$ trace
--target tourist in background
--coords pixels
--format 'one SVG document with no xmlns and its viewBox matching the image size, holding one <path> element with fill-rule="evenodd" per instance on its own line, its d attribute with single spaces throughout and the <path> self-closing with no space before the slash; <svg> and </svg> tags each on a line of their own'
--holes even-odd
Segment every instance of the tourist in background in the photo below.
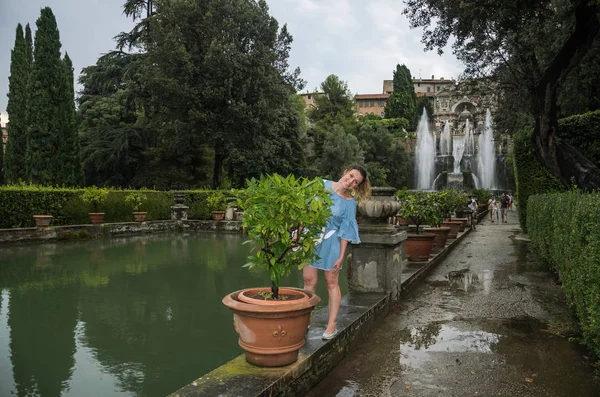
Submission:
<svg viewBox="0 0 600 397">
<path fill-rule="evenodd" d="M 488 201 L 488 210 L 490 214 L 490 219 L 493 224 L 494 219 L 495 217 L 497 221 L 499 217 L 498 213 L 497 202 L 493 194 L 490 198 Z"/>
<path fill-rule="evenodd" d="M 304 289 L 314 292 L 318 276 L 318 270 L 324 270 L 325 279 L 327 284 L 329 300 L 329 316 L 327 326 L 322 336 L 323 339 L 331 339 L 337 334 L 336 323 L 337 316 L 341 302 L 341 291 L 339 285 L 339 276 L 348 243 L 359 243 L 358 226 L 356 219 L 356 199 L 361 201 L 369 197 L 371 188 L 366 170 L 362 166 L 354 165 L 345 170 L 341 178 L 337 182 L 325 180 L 325 188 L 333 202 L 331 208 L 332 213 L 323 231 L 322 239 L 315 249 L 318 259 L 303 268 Z"/>
<path fill-rule="evenodd" d="M 508 199 L 505 193 L 502 193 L 502 195 L 500 199 L 501 211 L 501 215 L 502 221 L 503 223 L 507 223 L 507 215 L 508 203 Z"/>
</svg>

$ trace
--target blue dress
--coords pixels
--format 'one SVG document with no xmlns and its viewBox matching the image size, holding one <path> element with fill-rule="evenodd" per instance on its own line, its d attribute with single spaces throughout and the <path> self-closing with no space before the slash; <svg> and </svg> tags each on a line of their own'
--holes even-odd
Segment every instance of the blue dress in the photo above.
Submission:
<svg viewBox="0 0 600 397">
<path fill-rule="evenodd" d="M 315 261 L 308 265 L 317 269 L 330 270 L 340 255 L 340 247 L 341 243 L 340 238 L 355 244 L 360 243 L 358 232 L 358 225 L 356 221 L 356 199 L 346 199 L 335 193 L 332 187 L 332 181 L 324 180 L 325 190 L 330 191 L 329 195 L 333 202 L 331 209 L 332 215 L 330 216 L 317 245 L 315 251 L 318 257 Z"/>
</svg>

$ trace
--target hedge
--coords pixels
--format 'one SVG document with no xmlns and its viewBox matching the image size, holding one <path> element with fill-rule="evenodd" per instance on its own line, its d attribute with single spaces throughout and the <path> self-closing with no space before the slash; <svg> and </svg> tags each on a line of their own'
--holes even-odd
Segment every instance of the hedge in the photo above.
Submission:
<svg viewBox="0 0 600 397">
<path fill-rule="evenodd" d="M 38 214 L 53 215 L 52 225 L 56 226 L 61 225 L 84 224 L 90 223 L 88 213 L 92 211 L 92 207 L 81 200 L 82 189 L 55 188 L 30 185 L 20 185 L 16 186 L 0 186 L 0 228 L 35 227 L 33 215 Z M 189 206 L 188 219 L 210 219 L 213 209 L 208 206 L 206 201 L 209 196 L 215 194 L 226 195 L 236 195 L 237 191 L 216 191 L 204 190 L 182 191 L 170 191 L 138 190 L 146 195 L 147 199 L 140 210 L 148 212 L 148 220 L 163 220 L 170 219 L 170 207 L 174 204 L 173 193 L 185 193 L 185 204 Z M 133 221 L 131 205 L 125 202 L 125 197 L 133 190 L 111 190 L 106 201 L 99 205 L 99 211 L 105 212 L 105 223 Z"/>
<path fill-rule="evenodd" d="M 530 196 L 528 203 L 528 228 L 533 247 L 542 261 L 557 271 L 569 304 L 573 308 L 582 329 L 584 343 L 600 358 L 600 192 L 588 194 L 575 191 L 571 192 Z"/>
<path fill-rule="evenodd" d="M 517 209 L 519 216 L 519 220 L 523 231 L 527 232 L 527 217 L 528 199 L 530 195 L 555 192 L 559 192 L 564 190 L 558 179 L 553 176 L 549 170 L 540 164 L 534 154 L 531 139 L 533 131 L 530 127 L 519 131 L 513 136 L 514 165 L 515 169 L 514 172 L 516 185 Z"/>
<path fill-rule="evenodd" d="M 556 135 L 561 139 L 563 139 L 576 148 L 583 155 L 600 167 L 600 146 L 596 143 L 600 141 L 600 110 L 572 116 L 559 120 L 559 127 Z"/>
</svg>

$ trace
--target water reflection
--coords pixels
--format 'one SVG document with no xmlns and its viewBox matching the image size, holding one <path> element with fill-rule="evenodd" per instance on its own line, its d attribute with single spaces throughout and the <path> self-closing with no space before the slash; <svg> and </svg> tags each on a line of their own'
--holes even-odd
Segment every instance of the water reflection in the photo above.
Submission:
<svg viewBox="0 0 600 397">
<path fill-rule="evenodd" d="M 426 326 L 413 328 L 403 331 L 400 336 L 401 341 L 400 348 L 400 364 L 414 368 L 418 368 L 424 363 L 431 359 L 431 354 L 437 352 L 466 352 L 489 353 L 500 340 L 500 335 L 495 333 L 486 332 L 481 330 L 459 329 L 458 327 L 447 324 L 431 323 Z"/>
<path fill-rule="evenodd" d="M 464 272 L 452 272 L 447 275 L 451 289 L 460 290 L 467 292 L 478 290 L 482 290 L 485 295 L 489 295 L 491 293 L 494 276 L 494 271 L 489 269 L 484 269 L 474 273 L 470 271 Z"/>
<path fill-rule="evenodd" d="M 249 248 L 242 245 L 243 237 L 235 234 L 204 233 L 191 236 L 177 235 L 147 236 L 122 239 L 0 248 L 0 395 L 78 396 L 87 395 L 86 390 L 93 390 L 103 396 L 124 395 L 164 396 L 241 353 L 232 324 L 232 314 L 220 301 L 225 294 L 244 287 L 270 284 L 268 276 L 262 272 L 250 272 L 241 266 L 246 260 Z M 302 286 L 301 272 L 292 272 L 285 285 Z M 325 281 L 320 279 L 317 291 L 323 298 L 322 306 L 327 304 Z M 345 274 L 341 289 L 346 290 Z"/>
</svg>

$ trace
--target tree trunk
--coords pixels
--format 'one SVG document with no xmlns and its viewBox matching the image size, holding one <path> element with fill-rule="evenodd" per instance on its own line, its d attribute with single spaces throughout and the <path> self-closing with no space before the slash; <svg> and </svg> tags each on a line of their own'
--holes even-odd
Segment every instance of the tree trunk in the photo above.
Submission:
<svg viewBox="0 0 600 397">
<path fill-rule="evenodd" d="M 535 89 L 534 99 L 534 107 L 536 114 L 536 123 L 532 138 L 536 151 L 537 157 L 566 188 L 574 181 L 580 189 L 591 190 L 600 189 L 600 169 L 566 142 L 558 142 L 556 138 L 556 132 L 558 128 L 557 111 L 557 91 L 566 76 L 587 52 L 600 29 L 600 22 L 597 15 L 598 7 L 593 0 L 580 0 L 576 6 L 575 13 L 575 28 L 542 76 Z"/>
</svg>

